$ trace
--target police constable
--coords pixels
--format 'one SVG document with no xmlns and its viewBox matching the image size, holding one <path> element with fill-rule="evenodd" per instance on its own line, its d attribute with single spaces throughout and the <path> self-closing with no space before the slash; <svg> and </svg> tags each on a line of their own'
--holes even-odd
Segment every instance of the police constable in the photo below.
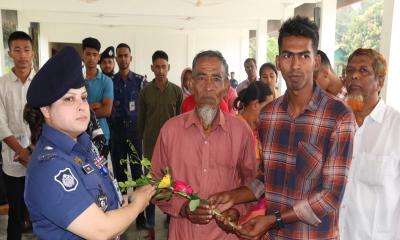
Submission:
<svg viewBox="0 0 400 240">
<path fill-rule="evenodd" d="M 127 168 L 126 164 L 122 165 L 120 159 L 127 159 L 127 155 L 132 160 L 139 160 L 142 155 L 142 145 L 137 128 L 138 108 L 138 103 L 139 93 L 143 85 L 143 76 L 130 71 L 130 65 L 132 58 L 130 46 L 124 43 L 120 43 L 116 49 L 116 60 L 119 67 L 119 72 L 115 74 L 113 79 L 114 87 L 114 99 L 113 110 L 111 118 L 111 153 L 114 175 L 119 182 L 126 181 L 127 177 L 125 172 Z M 130 167 L 133 180 L 139 178 L 142 174 L 142 168 L 136 164 L 131 164 Z M 138 229 L 147 229 L 146 220 L 142 213 L 135 222 Z M 134 153 L 130 144 L 133 144 L 137 154 Z"/>
<path fill-rule="evenodd" d="M 100 67 L 103 73 L 111 78 L 113 78 L 114 74 L 114 68 L 115 64 L 114 60 L 115 56 L 115 51 L 113 46 L 110 46 L 103 51 L 100 56 L 100 62 L 99 60 Z"/>
<path fill-rule="evenodd" d="M 46 63 L 36 75 L 32 81 L 27 94 L 27 104 L 24 111 L 24 118 L 29 124 L 32 134 L 31 139 L 35 146 L 27 171 L 26 182 L 25 201 L 28 208 L 33 225 L 33 231 L 39 239 L 74 239 L 78 238 L 91 239 L 99 238 L 104 239 L 117 238 L 135 219 L 146 206 L 154 193 L 154 188 L 149 186 L 138 189 L 134 193 L 134 201 L 120 208 L 122 200 L 115 182 L 95 153 L 91 151 L 91 143 L 88 136 L 85 132 L 89 121 L 89 106 L 81 68 L 81 62 L 79 54 L 71 47 L 65 47 Z"/>
</svg>

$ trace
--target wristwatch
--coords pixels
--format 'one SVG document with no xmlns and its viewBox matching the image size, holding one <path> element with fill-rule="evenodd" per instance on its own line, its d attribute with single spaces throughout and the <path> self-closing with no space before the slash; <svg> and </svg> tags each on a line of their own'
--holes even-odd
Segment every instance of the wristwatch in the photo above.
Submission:
<svg viewBox="0 0 400 240">
<path fill-rule="evenodd" d="M 275 229 L 279 230 L 280 229 L 284 228 L 285 226 L 285 225 L 282 218 L 280 211 L 276 211 L 275 213 L 274 211 L 274 214 L 276 218 L 275 225 Z"/>
</svg>

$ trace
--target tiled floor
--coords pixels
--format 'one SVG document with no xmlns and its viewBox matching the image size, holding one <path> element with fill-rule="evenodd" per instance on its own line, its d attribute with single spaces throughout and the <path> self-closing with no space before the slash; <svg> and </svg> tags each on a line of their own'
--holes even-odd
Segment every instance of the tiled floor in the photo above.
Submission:
<svg viewBox="0 0 400 240">
<path fill-rule="evenodd" d="M 158 240 L 162 240 L 167 239 L 167 231 L 164 227 L 165 220 L 165 216 L 157 207 L 156 209 L 156 239 Z M 141 240 L 145 238 L 143 237 L 147 234 L 146 231 L 137 231 L 135 225 L 136 224 L 132 224 L 126 233 L 127 238 L 125 239 L 132 240 Z M 5 215 L 0 215 L 0 240 L 7 240 L 6 236 L 7 216 Z M 37 238 L 31 233 L 27 234 L 24 234 L 22 240 L 36 240 Z"/>
</svg>

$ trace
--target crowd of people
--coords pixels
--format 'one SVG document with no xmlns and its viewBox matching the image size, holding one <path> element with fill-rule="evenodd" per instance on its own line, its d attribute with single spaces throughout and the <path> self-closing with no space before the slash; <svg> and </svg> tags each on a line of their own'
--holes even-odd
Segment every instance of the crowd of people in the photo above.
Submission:
<svg viewBox="0 0 400 240">
<path fill-rule="evenodd" d="M 400 215 L 400 172 L 399 127 L 400 113 L 384 103 L 380 96 L 387 72 L 387 62 L 377 50 L 358 48 L 349 57 L 344 73 L 340 77 L 336 75 L 326 54 L 318 48 L 319 39 L 318 26 L 308 18 L 297 16 L 285 21 L 279 30 L 277 64 L 262 63 L 257 78 L 257 62 L 251 57 L 243 63 L 247 78 L 239 84 L 221 52 L 213 50 L 198 52 L 191 65 L 182 71 L 180 87 L 168 80 L 170 66 L 168 54 L 161 50 L 155 51 L 151 59 L 152 81 L 130 70 L 132 55 L 130 46 L 124 43 L 101 50 L 100 40 L 90 37 L 82 39 L 82 55 L 67 45 L 51 58 L 35 73 L 32 67 L 33 52 L 31 36 L 19 30 L 11 34 L 8 41 L 9 53 L 14 63 L 12 71 L 0 78 L 0 135 L 2 142 L 2 166 L 9 207 L 7 239 L 20 239 L 25 219 L 31 220 L 34 234 L 40 239 L 124 239 L 124 231 L 135 221 L 137 229 L 147 230 L 147 239 L 155 239 L 155 205 L 168 215 L 168 239 L 400 239 L 399 222 L 396 216 Z M 172 178 L 187 182 L 203 200 L 193 212 L 187 199 L 174 195 L 168 200 L 154 200 L 155 187 L 149 185 L 136 188 L 131 196 L 119 190 L 118 183 L 126 181 L 128 168 L 133 179 L 149 174 L 157 179 L 162 177 L 166 168 L 171 169 Z M 150 158 L 152 165 L 150 173 L 124 158 L 137 161 Z M 278 71 L 286 84 L 287 90 L 280 96 L 278 89 Z M 243 220 L 252 210 L 255 204 L 263 206 L 262 213 Z M 119 72 L 113 71 L 116 61 Z M 113 166 L 106 166 L 109 157 Z M 223 215 L 214 215 L 216 209 Z"/>
</svg>

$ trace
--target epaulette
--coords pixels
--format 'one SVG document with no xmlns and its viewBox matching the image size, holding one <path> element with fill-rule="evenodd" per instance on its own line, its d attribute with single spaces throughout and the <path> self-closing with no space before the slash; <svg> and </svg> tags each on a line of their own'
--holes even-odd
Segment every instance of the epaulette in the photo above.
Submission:
<svg viewBox="0 0 400 240">
<path fill-rule="evenodd" d="M 144 76 L 136 73 L 133 73 L 134 77 L 137 78 L 141 79 L 142 81 L 144 78 Z"/>
<path fill-rule="evenodd" d="M 57 155 L 55 151 L 54 152 L 54 147 L 53 147 L 49 145 L 43 147 L 43 151 L 41 155 L 39 156 L 39 160 L 43 161 L 44 160 L 51 160 L 55 159 L 55 158 Z"/>
</svg>

